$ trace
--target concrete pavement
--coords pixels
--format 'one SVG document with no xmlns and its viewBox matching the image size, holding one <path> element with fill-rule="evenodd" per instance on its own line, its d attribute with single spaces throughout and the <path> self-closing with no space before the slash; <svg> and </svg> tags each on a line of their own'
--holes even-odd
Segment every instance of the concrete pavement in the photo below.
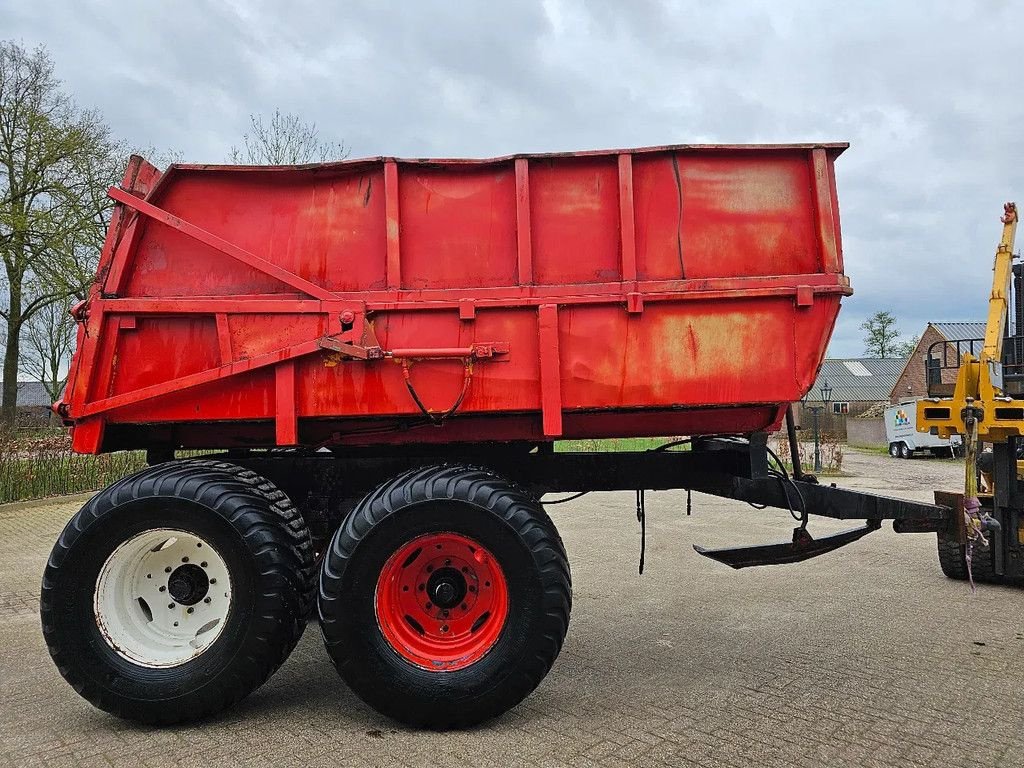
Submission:
<svg viewBox="0 0 1024 768">
<path fill-rule="evenodd" d="M 514 711 L 473 731 L 441 734 L 412 731 L 385 719 L 358 701 L 336 677 L 313 625 L 282 669 L 254 695 L 213 721 L 185 727 L 153 729 L 122 722 L 93 709 L 62 682 L 45 651 L 37 616 L 39 578 L 52 542 L 83 499 L 62 499 L 0 508 L 0 766 L 464 765 L 751 766 L 1024 766 L 1024 591 L 982 585 L 976 595 L 940 574 L 932 535 L 898 536 L 886 529 L 842 550 L 801 565 L 736 572 L 695 555 L 691 543 L 716 546 L 787 539 L 792 527 L 785 511 L 757 511 L 741 503 L 694 496 L 694 515 L 686 518 L 684 492 L 649 493 L 646 574 L 636 575 L 639 537 L 631 493 L 594 494 L 550 509 L 568 548 L 574 580 L 574 613 L 563 653 L 540 688 Z M 923 459 L 905 462 L 874 454 L 852 453 L 846 464 L 856 475 L 839 483 L 927 500 L 932 486 L 956 489 L 963 470 L 954 462 Z M 814 521 L 813 531 L 846 527 Z"/>
</svg>

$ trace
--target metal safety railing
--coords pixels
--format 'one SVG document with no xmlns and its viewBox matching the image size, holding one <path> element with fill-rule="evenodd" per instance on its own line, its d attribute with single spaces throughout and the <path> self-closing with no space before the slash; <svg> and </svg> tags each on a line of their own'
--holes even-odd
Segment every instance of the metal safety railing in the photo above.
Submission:
<svg viewBox="0 0 1024 768">
<path fill-rule="evenodd" d="M 925 375 L 929 397 L 948 397 L 952 395 L 956 379 L 956 373 L 960 368 L 964 355 L 970 355 L 976 359 L 980 354 L 985 341 L 981 337 L 971 339 L 949 340 L 936 341 L 929 346 L 925 355 Z M 1024 397 L 1024 335 L 1005 336 L 1003 348 L 1003 378 L 1005 394 L 1016 397 Z"/>
</svg>

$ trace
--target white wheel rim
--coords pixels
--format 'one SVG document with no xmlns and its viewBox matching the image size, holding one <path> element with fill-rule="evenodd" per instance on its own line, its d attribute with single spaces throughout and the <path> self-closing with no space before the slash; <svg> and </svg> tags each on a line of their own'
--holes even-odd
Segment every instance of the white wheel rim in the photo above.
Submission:
<svg viewBox="0 0 1024 768">
<path fill-rule="evenodd" d="M 125 659 L 141 666 L 159 668 L 178 666 L 196 658 L 211 647 L 223 630 L 232 606 L 232 586 L 225 561 L 207 541 L 192 533 L 173 529 L 152 529 L 139 534 L 119 545 L 107 559 L 99 573 L 94 594 L 94 614 L 101 634 L 111 648 Z"/>
</svg>

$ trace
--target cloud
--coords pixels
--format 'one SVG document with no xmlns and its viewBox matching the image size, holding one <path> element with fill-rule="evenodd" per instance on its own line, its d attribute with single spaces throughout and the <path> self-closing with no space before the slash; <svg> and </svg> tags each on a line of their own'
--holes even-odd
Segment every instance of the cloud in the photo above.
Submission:
<svg viewBox="0 0 1024 768">
<path fill-rule="evenodd" d="M 222 161 L 247 127 L 248 114 L 282 108 L 317 123 L 323 136 L 346 141 L 355 155 L 467 156 L 685 142 L 848 140 L 853 146 L 837 163 L 846 265 L 857 295 L 846 301 L 830 352 L 844 357 L 861 353 L 860 322 L 879 308 L 893 310 L 906 334 L 919 333 L 926 321 L 983 318 L 1002 202 L 1024 189 L 1023 107 L 1001 52 L 1016 50 L 1016 18 L 1012 2 L 905 4 L 885 2 L 631 2 L 564 0 L 510 3 L 390 2 L 260 2 L 124 3 L 96 0 L 82 3 L 7 3 L 0 12 L 3 36 L 47 45 L 68 88 L 83 105 L 99 107 L 116 132 L 135 144 L 175 150 L 190 161 Z"/>
</svg>

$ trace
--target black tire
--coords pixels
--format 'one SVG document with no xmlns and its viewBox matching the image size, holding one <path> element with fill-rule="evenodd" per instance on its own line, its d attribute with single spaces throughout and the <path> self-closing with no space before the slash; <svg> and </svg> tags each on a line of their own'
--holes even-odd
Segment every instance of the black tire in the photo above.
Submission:
<svg viewBox="0 0 1024 768">
<path fill-rule="evenodd" d="M 261 685 L 283 663 L 301 636 L 315 595 L 315 563 L 309 532 L 301 516 L 284 493 L 252 471 L 223 462 L 192 460 L 171 462 L 151 467 L 114 484 L 92 498 L 68 523 L 52 551 L 43 576 L 41 603 L 42 628 L 49 652 L 66 681 L 96 707 L 123 718 L 151 724 L 165 724 L 200 719 L 233 704 Z M 106 640 L 98 628 L 93 603 L 97 580 L 108 558 L 119 546 L 146 531 L 165 528 L 181 530 L 201 538 L 217 550 L 229 574 L 234 596 L 217 638 L 199 655 L 175 666 L 155 668 L 131 662 Z"/>
<path fill-rule="evenodd" d="M 376 710 L 405 724 L 442 730 L 470 726 L 494 717 L 517 705 L 540 683 L 559 654 L 568 626 L 571 607 L 571 580 L 567 557 L 557 531 L 538 501 L 507 481 L 484 470 L 460 466 L 434 466 L 405 473 L 365 497 L 337 531 L 325 557 L 320 580 L 319 608 L 325 645 L 340 674 L 355 693 Z M 471 537 L 491 553 L 504 572 L 508 587 L 508 616 L 495 643 L 484 656 L 467 667 L 436 672 L 420 667 L 405 659 L 388 643 L 378 623 L 375 604 L 378 578 L 392 554 L 417 537 L 443 531 Z"/>
<path fill-rule="evenodd" d="M 898 445 L 900 458 L 905 459 L 911 459 L 913 455 L 913 452 L 906 443 L 900 442 Z"/>
<path fill-rule="evenodd" d="M 966 547 L 959 542 L 954 534 L 940 532 L 937 536 L 940 567 L 944 575 L 951 579 L 965 581 L 968 577 L 965 555 Z M 972 574 L 975 582 L 979 583 L 1002 584 L 1015 582 L 995 573 L 993 554 L 994 544 L 987 547 L 975 546 L 972 555 Z"/>
<path fill-rule="evenodd" d="M 900 454 L 899 448 L 899 444 L 895 442 L 889 444 L 889 455 L 894 458 L 898 458 Z"/>
</svg>

